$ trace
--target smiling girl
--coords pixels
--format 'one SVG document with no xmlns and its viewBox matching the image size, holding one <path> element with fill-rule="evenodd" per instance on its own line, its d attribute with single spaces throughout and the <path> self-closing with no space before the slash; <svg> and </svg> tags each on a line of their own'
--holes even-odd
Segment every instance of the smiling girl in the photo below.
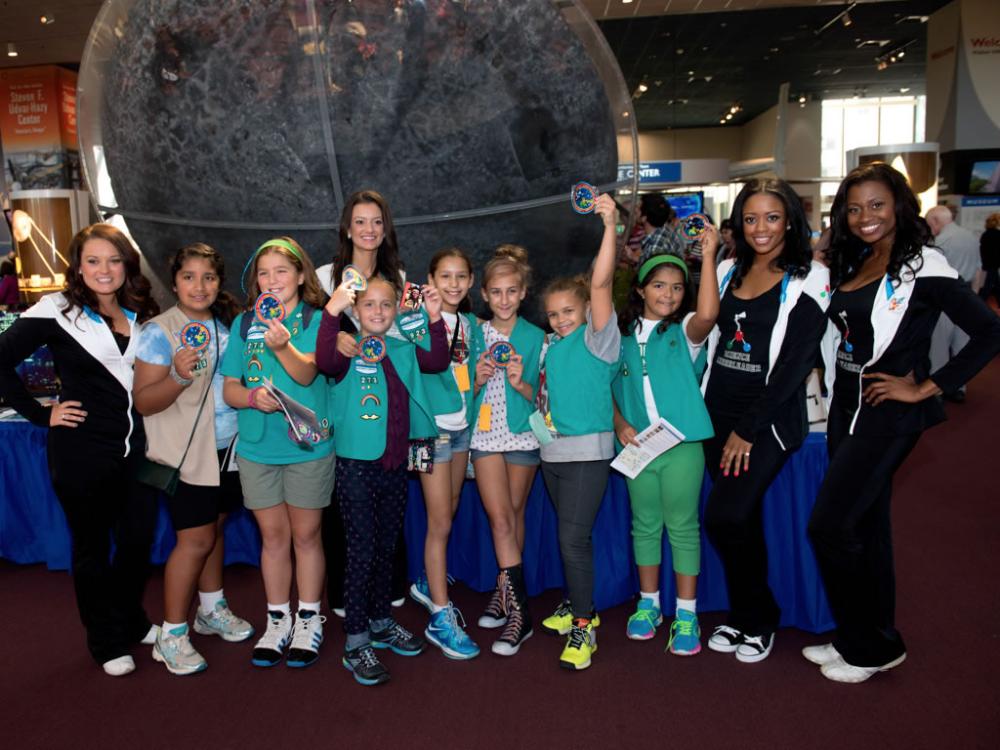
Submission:
<svg viewBox="0 0 1000 750">
<path fill-rule="evenodd" d="M 315 662 L 323 639 L 322 617 L 319 612 L 325 566 L 320 534 L 322 509 L 330 503 L 334 473 L 333 445 L 327 407 L 327 379 L 319 377 L 314 355 L 324 297 L 309 256 L 293 239 L 282 237 L 266 241 L 255 252 L 250 264 L 249 309 L 233 322 L 233 345 L 228 347 L 222 363 L 225 402 L 239 411 L 239 471 L 245 506 L 253 511 L 262 536 L 261 569 L 267 600 L 267 629 L 253 651 L 252 664 L 268 668 L 281 661 L 285 647 L 291 642 L 286 664 L 291 667 L 306 667 Z M 264 379 L 315 412 L 320 429 L 294 437 L 276 399 L 262 386 Z M 252 306 L 261 292 L 268 292 L 280 299 L 285 311 L 283 319 L 258 320 Z M 293 630 L 290 606 L 293 546 L 299 602 Z"/>
</svg>

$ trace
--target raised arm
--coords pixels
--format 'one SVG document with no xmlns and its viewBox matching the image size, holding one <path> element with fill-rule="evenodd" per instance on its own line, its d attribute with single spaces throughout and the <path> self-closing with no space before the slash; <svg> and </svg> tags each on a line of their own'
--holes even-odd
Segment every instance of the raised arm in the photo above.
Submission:
<svg viewBox="0 0 1000 750">
<path fill-rule="evenodd" d="M 590 288 L 591 304 L 591 317 L 594 329 L 598 331 L 603 330 L 613 314 L 613 302 L 612 289 L 615 265 L 616 245 L 616 206 L 610 195 L 602 194 L 597 199 L 595 211 L 603 220 L 604 230 L 600 247 L 592 269 Z"/>
<path fill-rule="evenodd" d="M 715 325 L 719 313 L 720 299 L 716 267 L 716 255 L 719 244 L 718 230 L 713 225 L 708 225 L 701 238 L 702 250 L 701 272 L 695 314 L 689 319 L 685 333 L 690 341 L 699 344 L 705 340 Z"/>
</svg>

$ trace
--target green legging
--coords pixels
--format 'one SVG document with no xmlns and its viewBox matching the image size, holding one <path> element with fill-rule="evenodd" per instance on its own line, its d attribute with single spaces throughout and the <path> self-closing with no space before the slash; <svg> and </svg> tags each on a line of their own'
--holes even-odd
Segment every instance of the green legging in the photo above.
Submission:
<svg viewBox="0 0 1000 750">
<path fill-rule="evenodd" d="M 704 474 L 704 450 L 701 442 L 684 442 L 660 455 L 633 480 L 627 480 L 632 512 L 632 533 L 635 562 L 642 567 L 661 564 L 662 532 L 666 526 L 671 546 L 674 572 L 684 575 L 698 575 L 700 568 L 699 498 Z"/>
</svg>

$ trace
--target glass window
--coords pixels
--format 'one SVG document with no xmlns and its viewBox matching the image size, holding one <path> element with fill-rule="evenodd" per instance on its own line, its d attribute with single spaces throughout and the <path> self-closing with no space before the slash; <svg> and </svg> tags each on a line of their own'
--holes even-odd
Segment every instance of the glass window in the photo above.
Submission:
<svg viewBox="0 0 1000 750">
<path fill-rule="evenodd" d="M 832 99 L 823 101 L 821 133 L 821 177 L 841 178 L 846 172 L 846 151 L 861 147 L 922 142 L 925 132 L 926 96 L 897 96 L 880 98 Z"/>
</svg>

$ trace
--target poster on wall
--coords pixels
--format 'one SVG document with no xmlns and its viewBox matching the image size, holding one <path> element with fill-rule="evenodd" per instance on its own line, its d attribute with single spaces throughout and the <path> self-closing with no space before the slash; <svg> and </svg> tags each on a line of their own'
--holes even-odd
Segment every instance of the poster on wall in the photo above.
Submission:
<svg viewBox="0 0 1000 750">
<path fill-rule="evenodd" d="M 80 171 L 76 137 L 76 73 L 53 65 L 0 70 L 0 127 L 5 149 L 4 168 L 7 185 L 12 190 L 75 188 L 80 186 Z"/>
</svg>

